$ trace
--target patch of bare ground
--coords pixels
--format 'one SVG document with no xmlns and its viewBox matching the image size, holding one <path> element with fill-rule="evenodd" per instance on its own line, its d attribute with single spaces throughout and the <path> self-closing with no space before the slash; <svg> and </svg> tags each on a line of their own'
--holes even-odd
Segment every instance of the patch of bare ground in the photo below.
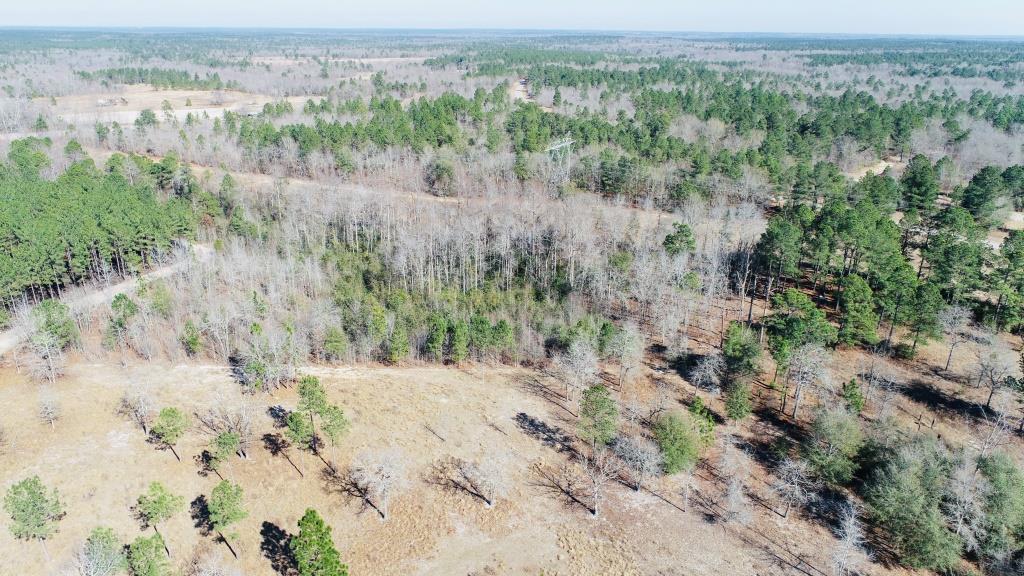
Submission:
<svg viewBox="0 0 1024 576">
<path fill-rule="evenodd" d="M 346 492 L 320 458 L 292 447 L 287 453 L 295 467 L 258 439 L 246 459 L 233 459 L 221 474 L 244 488 L 249 517 L 238 525 L 238 560 L 226 559 L 250 575 L 287 573 L 286 541 L 306 507 L 317 508 L 334 528 L 335 541 L 354 574 L 708 574 L 787 574 L 795 560 L 786 541 L 797 533 L 811 564 L 821 566 L 832 537 L 826 530 L 794 520 L 786 533 L 780 533 L 770 512 L 760 510 L 751 526 L 723 525 L 716 514 L 721 488 L 713 474 L 700 472 L 690 508 L 684 507 L 678 478 L 661 479 L 651 490 L 637 493 L 617 482 L 610 490 L 600 518 L 555 493 L 540 471 L 560 468 L 570 457 L 556 440 L 574 433 L 574 421 L 562 408 L 537 393 L 537 386 L 558 389 L 544 376 L 524 369 L 473 367 L 466 369 L 417 366 L 401 368 L 369 367 L 312 367 L 307 371 L 322 377 L 331 399 L 343 406 L 352 422 L 351 431 L 336 448 L 323 448 L 324 459 L 343 472 L 361 449 L 398 448 L 406 456 L 410 486 L 395 498 L 387 522 L 361 499 Z M 219 479 L 203 472 L 195 460 L 210 438 L 194 425 L 177 448 L 183 461 L 149 443 L 139 427 L 115 414 L 120 396 L 129 385 L 149 388 L 158 406 L 177 406 L 198 415 L 215 405 L 249 402 L 258 410 L 256 439 L 281 432 L 269 410 L 275 406 L 296 407 L 294 388 L 243 397 L 226 367 L 199 365 L 118 365 L 77 360 L 55 387 L 62 415 L 53 428 L 37 419 L 37 385 L 9 367 L 0 372 L 0 397 L 9 444 L 0 461 L 0 480 L 5 486 L 35 473 L 60 491 L 68 512 L 48 545 L 49 559 L 39 545 L 15 541 L 6 529 L 0 535 L 0 573 L 43 574 L 58 573 L 93 526 L 108 525 L 127 541 L 143 533 L 130 509 L 150 481 L 160 481 L 191 502 L 209 493 Z M 470 494 L 441 487 L 429 477 L 435 463 L 447 457 L 475 458 L 484 453 L 504 453 L 509 459 L 511 490 L 489 510 Z M 183 512 L 160 528 L 178 565 L 202 542 L 225 556 L 226 548 L 204 532 L 202 520 Z"/>
<path fill-rule="evenodd" d="M 95 122 L 118 122 L 124 124 L 133 122 L 141 111 L 148 109 L 162 115 L 165 101 L 170 105 L 176 118 L 183 121 L 188 114 L 219 116 L 226 110 L 244 113 L 258 113 L 266 103 L 287 100 L 297 109 L 301 109 L 309 96 L 282 97 L 231 90 L 211 90 L 157 89 L 149 85 L 122 85 L 118 91 L 87 94 L 74 94 L 55 98 L 56 104 L 53 108 L 68 123 L 87 124 Z"/>
</svg>

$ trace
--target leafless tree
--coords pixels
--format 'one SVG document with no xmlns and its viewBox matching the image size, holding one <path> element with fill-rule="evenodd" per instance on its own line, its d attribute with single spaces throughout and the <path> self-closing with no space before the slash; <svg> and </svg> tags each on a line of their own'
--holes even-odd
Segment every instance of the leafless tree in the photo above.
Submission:
<svg viewBox="0 0 1024 576">
<path fill-rule="evenodd" d="M 629 473 L 635 491 L 640 491 L 646 481 L 660 472 L 662 463 L 661 453 L 656 445 L 650 440 L 639 435 L 625 435 L 617 438 L 614 443 L 613 450 L 622 461 Z"/>
<path fill-rule="evenodd" d="M 695 476 L 693 467 L 689 467 L 682 470 L 679 475 L 682 484 L 681 491 L 681 495 L 683 499 L 683 510 L 689 510 L 689 504 L 695 485 Z"/>
<path fill-rule="evenodd" d="M 487 508 L 492 507 L 497 499 L 506 496 L 510 487 L 507 458 L 494 454 L 490 454 L 474 461 L 458 458 L 450 458 L 439 466 L 440 480 L 448 485 L 482 500 Z"/>
<path fill-rule="evenodd" d="M 53 384 L 63 373 L 66 362 L 65 357 L 55 336 L 41 329 L 31 336 L 29 349 L 30 353 L 27 363 L 29 374 L 35 379 L 45 381 Z"/>
<path fill-rule="evenodd" d="M 578 339 L 572 343 L 567 351 L 556 356 L 554 363 L 557 371 L 565 386 L 565 396 L 568 403 L 575 407 L 583 390 L 593 381 L 598 372 L 598 361 L 597 356 L 590 344 L 580 339 Z M 574 414 L 579 411 L 577 409 L 573 409 Z"/>
<path fill-rule="evenodd" d="M 787 518 L 792 506 L 804 506 L 814 498 L 815 494 L 816 484 L 806 461 L 792 458 L 785 458 L 776 469 L 776 479 L 772 484 L 772 489 L 785 506 L 781 517 Z"/>
<path fill-rule="evenodd" d="M 984 476 L 977 474 L 977 466 L 972 459 L 962 454 L 947 483 L 947 494 L 943 501 L 943 513 L 949 526 L 960 538 L 968 551 L 973 552 L 977 550 L 985 530 L 985 515 L 984 506 L 989 487 Z"/>
<path fill-rule="evenodd" d="M 350 479 L 364 490 L 368 498 L 381 517 L 382 521 L 387 521 L 390 503 L 395 493 L 401 490 L 407 484 L 406 469 L 406 459 L 404 453 L 400 450 L 393 447 L 381 450 L 365 450 L 356 456 L 350 472 Z"/>
<path fill-rule="evenodd" d="M 56 421 L 61 417 L 61 411 L 59 399 L 55 390 L 47 386 L 39 389 L 38 414 L 41 420 L 54 428 Z"/>
<path fill-rule="evenodd" d="M 737 522 L 745 525 L 751 518 L 751 510 L 749 499 L 746 495 L 744 486 L 750 472 L 750 464 L 748 455 L 737 446 L 735 438 L 726 436 L 720 460 L 720 470 L 726 482 L 726 490 L 722 506 L 724 511 L 723 518 L 726 522 Z"/>
<path fill-rule="evenodd" d="M 991 346 L 979 348 L 976 353 L 977 361 L 975 368 L 978 385 L 989 388 L 989 392 L 985 406 L 987 408 L 991 407 L 992 400 L 998 390 L 1009 386 L 1011 377 L 1016 373 L 1016 360 L 1008 350 L 997 342 L 993 342 Z"/>
<path fill-rule="evenodd" d="M 626 322 L 615 336 L 611 344 L 611 348 L 619 367 L 619 376 L 618 380 L 621 387 L 630 375 L 631 372 L 635 370 L 642 364 L 644 348 L 644 337 L 634 322 Z"/>
<path fill-rule="evenodd" d="M 118 413 L 122 415 L 126 416 L 138 424 L 142 429 L 144 434 L 148 434 L 148 423 L 151 416 L 155 409 L 155 404 L 147 389 L 141 385 L 136 385 L 124 391 L 118 407 Z"/>
<path fill-rule="evenodd" d="M 955 347 L 967 340 L 967 336 L 964 331 L 967 327 L 972 317 L 970 309 L 960 306 L 951 306 L 942 310 L 938 315 L 938 321 L 941 329 L 949 345 L 949 350 L 944 368 L 945 371 L 948 371 L 951 360 Z"/>
<path fill-rule="evenodd" d="M 602 446 L 595 446 L 588 455 L 583 456 L 584 460 L 583 470 L 589 483 L 592 506 L 590 511 L 594 517 L 599 517 L 605 491 L 608 484 L 617 478 L 621 468 L 621 463 L 608 449 Z"/>
<path fill-rule="evenodd" d="M 113 576 L 120 573 L 124 564 L 124 555 L 122 550 L 105 546 L 92 546 L 86 541 L 76 552 L 72 561 L 74 573 L 80 576 Z"/>
<path fill-rule="evenodd" d="M 713 392 L 718 392 L 722 377 L 725 371 L 725 362 L 721 354 L 713 351 L 701 357 L 690 373 L 690 380 L 693 385 L 698 388 Z"/>
<path fill-rule="evenodd" d="M 787 378 L 794 386 L 794 396 L 792 416 L 794 420 L 798 418 L 799 409 L 804 395 L 807 389 L 825 384 L 827 380 L 830 361 L 830 355 L 820 344 L 810 343 L 801 346 L 793 351 Z M 783 402 L 783 411 L 785 411 L 785 396 Z"/>
<path fill-rule="evenodd" d="M 831 559 L 833 576 L 852 576 L 859 573 L 863 566 L 869 562 L 870 557 L 864 547 L 865 540 L 862 525 L 859 519 L 859 512 L 855 504 L 849 502 L 844 506 L 837 534 L 839 540 L 833 551 Z"/>
<path fill-rule="evenodd" d="M 246 459 L 255 437 L 256 407 L 249 398 L 240 395 L 236 397 L 230 396 L 222 396 L 217 398 L 212 407 L 208 409 L 206 413 L 198 416 L 200 422 L 207 432 L 213 436 L 225 432 L 231 432 L 237 434 L 239 438 L 239 456 Z"/>
<path fill-rule="evenodd" d="M 1011 432 L 1011 426 L 1009 421 L 1008 412 L 1003 406 L 993 414 L 980 408 L 980 420 L 986 424 L 978 428 L 983 431 L 980 436 L 973 436 L 971 446 L 976 449 L 980 457 L 984 458 L 1000 447 L 1006 445 L 1012 441 Z"/>
</svg>

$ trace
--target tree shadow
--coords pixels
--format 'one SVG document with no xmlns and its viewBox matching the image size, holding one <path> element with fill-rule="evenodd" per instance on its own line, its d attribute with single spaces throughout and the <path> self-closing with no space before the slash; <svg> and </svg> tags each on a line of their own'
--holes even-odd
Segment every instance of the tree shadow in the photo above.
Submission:
<svg viewBox="0 0 1024 576">
<path fill-rule="evenodd" d="M 199 495 L 190 503 L 190 516 L 194 523 L 194 527 L 199 530 L 201 535 L 205 537 L 213 533 L 213 526 L 210 517 L 210 513 L 207 499 L 205 495 Z"/>
<path fill-rule="evenodd" d="M 193 459 L 198 468 L 198 475 L 202 477 L 207 477 L 214 473 L 221 481 L 224 478 L 216 468 L 213 456 L 208 450 L 204 450 L 199 454 L 195 455 Z"/>
<path fill-rule="evenodd" d="M 949 416 L 964 418 L 971 422 L 979 422 L 978 418 L 975 414 L 980 408 L 983 415 L 986 409 L 977 403 L 950 396 L 926 382 L 919 380 L 914 380 L 904 386 L 900 387 L 898 391 L 910 400 L 926 406 L 933 412 L 945 414 Z"/>
<path fill-rule="evenodd" d="M 534 376 L 525 375 L 517 379 L 517 383 L 522 389 L 528 393 L 541 398 L 562 409 L 571 414 L 571 410 L 566 407 L 566 400 L 565 396 L 540 379 Z"/>
<path fill-rule="evenodd" d="M 305 474 L 298 467 L 290 457 L 288 450 L 292 444 L 280 433 L 267 433 L 262 436 L 265 449 L 274 457 L 283 456 L 302 478 Z"/>
<path fill-rule="evenodd" d="M 578 506 L 593 515 L 593 508 L 582 500 L 586 494 L 583 481 L 567 471 L 569 469 L 554 470 L 542 465 L 538 465 L 533 468 L 538 478 L 530 482 L 531 485 L 541 488 L 559 498 L 568 506 Z"/>
<path fill-rule="evenodd" d="M 690 383 L 690 374 L 697 364 L 705 355 L 699 354 L 692 352 L 684 352 L 670 360 L 668 364 L 671 368 L 680 377 L 688 383 Z"/>
<path fill-rule="evenodd" d="M 267 415 L 273 420 L 275 428 L 287 428 L 287 419 L 289 411 L 280 405 L 275 405 L 267 407 Z"/>
<path fill-rule="evenodd" d="M 571 453 L 575 452 L 572 436 L 566 433 L 559 427 L 550 425 L 539 419 L 521 412 L 515 416 L 514 420 L 516 424 L 525 434 L 538 440 L 544 445 L 554 449 L 560 453 L 570 452 Z"/>
<path fill-rule="evenodd" d="M 262 538 L 260 548 L 263 556 L 269 560 L 274 571 L 281 576 L 293 576 L 297 574 L 298 567 L 296 559 L 290 547 L 291 535 L 275 524 L 265 520 L 261 526 L 260 534 Z"/>
<path fill-rule="evenodd" d="M 427 483 L 432 484 L 453 493 L 463 493 L 482 502 L 487 505 L 491 503 L 480 488 L 475 485 L 474 481 L 463 472 L 458 459 L 452 457 L 435 462 L 425 477 Z"/>
<path fill-rule="evenodd" d="M 385 519 L 385 514 L 373 501 L 368 487 L 357 482 L 350 469 L 342 473 L 328 466 L 321 469 L 321 478 L 328 493 L 336 493 L 358 501 L 360 505 L 359 515 L 370 509 L 377 513 L 381 519 Z"/>
</svg>

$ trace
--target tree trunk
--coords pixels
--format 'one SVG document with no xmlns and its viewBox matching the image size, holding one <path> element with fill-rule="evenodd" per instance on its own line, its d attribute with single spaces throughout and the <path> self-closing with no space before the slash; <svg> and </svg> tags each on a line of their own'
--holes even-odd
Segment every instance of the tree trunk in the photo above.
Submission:
<svg viewBox="0 0 1024 576">
<path fill-rule="evenodd" d="M 224 536 L 222 532 L 218 531 L 218 534 L 223 541 L 229 549 L 235 559 L 238 559 L 238 554 L 231 545 L 229 540 Z"/>
</svg>

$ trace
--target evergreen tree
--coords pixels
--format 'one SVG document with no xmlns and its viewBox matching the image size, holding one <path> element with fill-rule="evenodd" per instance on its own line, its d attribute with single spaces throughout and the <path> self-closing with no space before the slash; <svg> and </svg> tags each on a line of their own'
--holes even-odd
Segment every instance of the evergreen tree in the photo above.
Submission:
<svg viewBox="0 0 1024 576">
<path fill-rule="evenodd" d="M 879 320 L 873 309 L 873 293 L 865 280 L 856 274 L 851 274 L 843 280 L 839 303 L 841 315 L 841 326 L 838 333 L 839 341 L 849 345 L 860 343 L 873 344 L 878 341 L 876 329 Z"/>
<path fill-rule="evenodd" d="M 939 183 L 935 169 L 931 162 L 926 156 L 918 154 L 911 159 L 900 181 L 903 191 L 903 199 L 904 205 L 915 210 L 923 216 L 928 216 L 934 212 L 939 192 Z"/>
<path fill-rule="evenodd" d="M 176 451 L 175 446 L 189 426 L 190 421 L 187 415 L 177 408 L 173 407 L 167 407 L 160 411 L 151 429 L 151 434 L 156 438 L 165 446 L 170 449 L 179 462 L 180 458 Z"/>
<path fill-rule="evenodd" d="M 11 516 L 10 531 L 16 538 L 45 540 L 57 531 L 57 522 L 64 516 L 64 507 L 60 500 L 56 489 L 48 490 L 37 475 L 13 484 L 8 490 L 4 499 L 4 510 Z"/>
<path fill-rule="evenodd" d="M 299 522 L 299 534 L 290 540 L 289 546 L 296 560 L 300 576 L 348 576 L 347 566 L 341 563 L 340 555 L 336 549 L 331 538 L 331 528 L 327 525 L 316 511 L 309 508 Z"/>
<path fill-rule="evenodd" d="M 139 536 L 129 546 L 127 558 L 129 568 L 132 576 L 170 576 L 173 572 L 164 552 L 165 545 L 162 537 L 158 532 L 149 537 Z"/>
<path fill-rule="evenodd" d="M 581 438 L 590 443 L 603 445 L 609 443 L 615 436 L 617 430 L 618 410 L 614 401 L 605 385 L 594 385 L 583 392 L 580 408 L 579 430 Z"/>
</svg>

